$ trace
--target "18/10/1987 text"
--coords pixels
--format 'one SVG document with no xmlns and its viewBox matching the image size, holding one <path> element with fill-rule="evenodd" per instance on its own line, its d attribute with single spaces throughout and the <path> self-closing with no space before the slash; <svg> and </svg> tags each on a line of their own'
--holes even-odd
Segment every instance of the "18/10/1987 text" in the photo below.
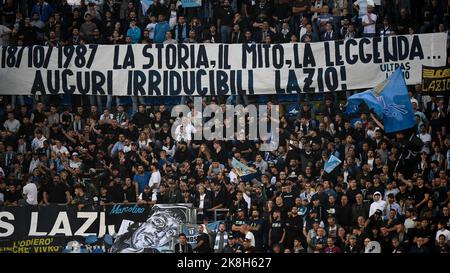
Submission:
<svg viewBox="0 0 450 273">
<path fill-rule="evenodd" d="M 204 259 L 189 259 L 185 256 L 184 259 L 179 259 L 177 262 L 177 268 L 194 268 L 203 269 L 206 271 L 213 267 L 226 268 L 269 268 L 271 263 L 272 258 L 268 257 L 264 258 L 220 258 L 220 262 L 213 262 L 212 260 Z"/>
</svg>

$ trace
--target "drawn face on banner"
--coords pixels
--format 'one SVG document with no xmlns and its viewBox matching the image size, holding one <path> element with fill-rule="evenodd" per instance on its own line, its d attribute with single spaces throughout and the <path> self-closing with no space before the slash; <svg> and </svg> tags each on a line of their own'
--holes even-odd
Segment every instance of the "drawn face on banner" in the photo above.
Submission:
<svg viewBox="0 0 450 273">
<path fill-rule="evenodd" d="M 123 222 L 122 224 L 128 226 L 128 230 L 117 238 L 113 246 L 112 252 L 132 253 L 143 252 L 158 252 L 170 248 L 170 244 L 174 238 L 176 238 L 183 225 L 188 221 L 188 217 L 189 209 L 187 208 L 170 206 L 172 207 L 162 207 L 154 208 L 153 212 L 146 222 L 142 223 L 134 223 L 127 221 L 128 224 Z"/>
</svg>

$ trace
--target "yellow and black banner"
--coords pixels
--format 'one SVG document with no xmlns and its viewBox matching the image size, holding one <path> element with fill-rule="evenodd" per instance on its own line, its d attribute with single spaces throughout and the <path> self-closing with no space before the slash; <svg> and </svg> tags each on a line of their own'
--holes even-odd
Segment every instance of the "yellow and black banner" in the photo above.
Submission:
<svg viewBox="0 0 450 273">
<path fill-rule="evenodd" d="M 423 81 L 422 82 L 423 86 L 422 91 L 429 94 L 444 94 L 449 92 L 450 88 L 450 67 L 442 66 L 444 67 L 437 67 L 423 66 L 422 71 L 422 77 Z"/>
</svg>

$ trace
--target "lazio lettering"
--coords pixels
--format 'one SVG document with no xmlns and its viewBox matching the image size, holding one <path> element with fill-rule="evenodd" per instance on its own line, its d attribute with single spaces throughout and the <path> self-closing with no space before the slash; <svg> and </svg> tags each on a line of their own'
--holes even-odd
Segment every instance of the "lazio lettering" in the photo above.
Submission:
<svg viewBox="0 0 450 273">
<path fill-rule="evenodd" d="M 393 68 L 402 67 L 408 85 L 422 83 L 422 65 L 430 67 L 443 67 L 446 63 L 446 33 L 408 35 L 354 39 L 313 43 L 261 44 L 154 44 L 112 45 L 87 45 L 56 47 L 35 46 L 31 47 L 2 47 L 0 51 L 0 95 L 63 94 L 133 96 L 229 95 L 246 94 L 252 95 L 331 92 L 344 90 L 372 88 L 387 78 Z M 441 89 L 447 84 L 440 82 Z"/>
</svg>

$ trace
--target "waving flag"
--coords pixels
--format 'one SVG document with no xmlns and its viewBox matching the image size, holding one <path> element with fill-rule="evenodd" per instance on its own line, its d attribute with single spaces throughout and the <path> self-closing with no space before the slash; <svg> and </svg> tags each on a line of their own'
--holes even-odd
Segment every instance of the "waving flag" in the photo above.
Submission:
<svg viewBox="0 0 450 273">
<path fill-rule="evenodd" d="M 413 127 L 415 124 L 415 118 L 411 102 L 408 93 L 406 83 L 400 68 L 399 68 L 387 79 L 372 89 L 354 95 L 349 97 L 346 112 L 349 113 L 354 113 L 358 112 L 358 107 L 363 101 L 367 104 L 369 108 L 373 110 L 378 116 L 382 118 L 384 125 L 384 129 L 386 133 L 390 133 L 399 131 Z"/>
<path fill-rule="evenodd" d="M 324 169 L 325 172 L 330 173 L 340 164 L 343 162 L 340 159 L 333 155 L 331 155 L 329 159 L 325 164 Z"/>
</svg>

